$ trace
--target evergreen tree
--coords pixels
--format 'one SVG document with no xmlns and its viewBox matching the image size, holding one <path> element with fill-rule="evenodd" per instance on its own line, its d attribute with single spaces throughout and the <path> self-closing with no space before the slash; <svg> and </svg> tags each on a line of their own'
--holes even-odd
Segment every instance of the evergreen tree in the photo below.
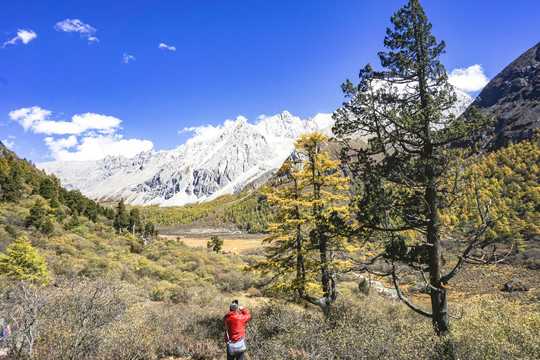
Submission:
<svg viewBox="0 0 540 360">
<path fill-rule="evenodd" d="M 5 254 L 0 253 L 0 273 L 4 276 L 33 281 L 44 284 L 48 282 L 47 267 L 44 257 L 39 255 L 37 249 L 32 246 L 30 241 L 27 237 L 21 236 L 8 246 Z"/>
<path fill-rule="evenodd" d="M 55 201 L 58 197 L 58 192 L 56 184 L 49 178 L 48 177 L 42 179 L 39 186 L 39 193 L 43 198 L 48 199 L 55 199 Z"/>
<path fill-rule="evenodd" d="M 469 246 L 452 270 L 443 275 L 443 249 L 441 243 L 441 231 L 440 210 L 450 205 L 457 194 L 448 178 L 454 174 L 448 172 L 453 153 L 445 150 L 449 144 L 485 127 L 491 120 L 480 115 L 474 108 L 458 119 L 448 111 L 457 100 L 452 87 L 448 82 L 445 69 L 439 60 L 445 46 L 444 42 L 437 42 L 431 31 L 431 26 L 418 0 L 411 0 L 391 18 L 394 29 L 388 29 L 384 44 L 390 51 L 378 54 L 385 71 L 374 71 L 369 64 L 360 73 L 360 83 L 355 87 L 349 80 L 341 87 L 350 100 L 333 115 L 336 121 L 334 132 L 345 140 L 345 148 L 342 152 L 342 160 L 346 162 L 361 188 L 353 204 L 359 223 L 358 235 L 378 237 L 386 241 L 384 257 L 393 265 L 390 271 L 400 298 L 415 311 L 432 319 L 435 331 L 444 335 L 449 329 L 446 285 L 461 267 L 489 225 L 489 219 L 485 216 L 479 229 L 470 239 Z M 421 275 L 428 273 L 427 285 L 430 290 L 431 312 L 423 311 L 406 300 L 399 288 L 395 263 L 405 263 L 418 270 Z M 348 144 L 346 138 L 353 134 L 369 138 L 367 147 L 359 149 Z"/>
<path fill-rule="evenodd" d="M 345 238 L 339 235 L 335 227 L 335 223 L 342 223 L 347 214 L 344 205 L 347 199 L 348 180 L 342 176 L 338 161 L 331 160 L 327 146 L 328 138 L 319 132 L 302 136 L 295 144 L 297 160 L 287 160 L 279 171 L 276 186 L 266 189 L 268 200 L 279 211 L 269 229 L 270 235 L 264 242 L 269 243 L 266 260 L 253 267 L 274 274 L 277 278 L 273 286 L 276 290 L 287 293 L 293 292 L 298 297 L 320 307 L 327 316 L 330 312 L 331 306 L 337 297 L 337 275 L 349 264 L 338 256 L 346 247 Z"/>
<path fill-rule="evenodd" d="M 116 208 L 116 212 L 114 220 L 114 226 L 120 233 L 124 229 L 129 227 L 129 216 L 126 210 L 126 209 L 123 198 L 118 203 Z"/>
<path fill-rule="evenodd" d="M 224 242 L 223 239 L 220 239 L 219 236 L 213 235 L 215 236 L 211 236 L 211 240 L 207 242 L 207 248 L 210 249 L 211 249 L 217 253 L 221 250 Z"/>
<path fill-rule="evenodd" d="M 18 202 L 22 194 L 23 190 L 23 185 L 20 166 L 11 155 L 7 161 L 3 159 L 0 163 L 0 200 L 7 202 Z"/>
<path fill-rule="evenodd" d="M 135 233 L 142 233 L 143 229 L 143 228 L 140 215 L 140 210 L 137 208 L 132 208 L 129 214 L 129 228 L 131 232 L 132 230 L 135 236 Z"/>
<path fill-rule="evenodd" d="M 146 237 L 150 236 L 150 237 L 155 235 L 156 237 L 158 232 L 155 228 L 155 227 L 154 223 L 149 221 L 149 222 L 146 223 L 144 227 L 144 236 Z"/>
<path fill-rule="evenodd" d="M 47 219 L 47 215 L 48 213 L 46 204 L 44 200 L 39 196 L 30 210 L 30 213 L 25 222 L 26 227 L 34 226 L 38 230 L 40 230 L 42 226 Z"/>
</svg>

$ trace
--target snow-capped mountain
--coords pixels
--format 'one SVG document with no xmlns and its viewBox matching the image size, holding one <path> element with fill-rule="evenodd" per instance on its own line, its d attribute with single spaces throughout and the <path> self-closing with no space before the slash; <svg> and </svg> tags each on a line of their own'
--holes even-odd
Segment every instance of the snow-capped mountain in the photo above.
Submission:
<svg viewBox="0 0 540 360">
<path fill-rule="evenodd" d="M 196 136 L 174 150 L 152 151 L 143 152 L 132 158 L 119 157 L 109 157 L 96 161 L 71 161 L 42 163 L 37 165 L 48 173 L 54 173 L 68 189 L 78 189 L 85 195 L 94 199 L 110 199 L 115 200 L 123 198 L 125 202 L 134 205 L 144 205 L 159 204 L 163 206 L 179 206 L 189 203 L 208 201 L 223 195 L 239 192 L 247 185 L 263 178 L 280 167 L 293 151 L 295 140 L 301 135 L 317 131 L 330 135 L 334 122 L 330 114 L 319 114 L 312 119 L 302 120 L 285 111 L 280 114 L 264 118 L 256 124 L 249 124 L 244 117 L 240 117 L 235 121 L 227 121 L 224 126 L 210 136 Z M 473 100 L 466 94 L 457 90 L 459 100 L 451 112 L 460 114 Z"/>
<path fill-rule="evenodd" d="M 292 152 L 295 139 L 304 134 L 319 131 L 329 134 L 333 122 L 330 114 L 320 114 L 312 119 L 302 120 L 285 111 L 281 114 L 265 118 L 256 124 L 251 124 L 241 117 L 234 122 L 227 122 L 223 129 L 211 138 L 190 141 L 171 151 L 152 151 L 143 152 L 130 159 L 123 157 L 109 157 L 96 161 L 85 161 L 55 162 L 43 163 L 38 165 L 48 173 L 54 173 L 67 188 L 78 189 L 86 196 L 96 199 L 118 199 L 122 197 L 128 204 L 141 205 L 160 204 L 164 206 L 170 206 L 210 200 L 222 195 L 238 192 L 246 185 L 266 175 L 280 166 Z"/>
</svg>

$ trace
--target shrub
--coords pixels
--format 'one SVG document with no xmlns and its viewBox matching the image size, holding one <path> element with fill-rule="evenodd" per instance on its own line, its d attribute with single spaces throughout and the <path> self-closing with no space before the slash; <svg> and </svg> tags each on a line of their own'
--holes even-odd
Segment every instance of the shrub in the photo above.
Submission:
<svg viewBox="0 0 540 360">
<path fill-rule="evenodd" d="M 262 291 L 261 291 L 255 288 L 251 287 L 247 290 L 247 295 L 250 297 L 262 297 L 263 295 Z"/>
<path fill-rule="evenodd" d="M 230 292 L 247 290 L 253 283 L 253 279 L 250 275 L 239 270 L 234 271 L 234 270 L 224 274 L 218 275 L 215 280 L 217 288 L 222 291 L 230 293 Z"/>
</svg>

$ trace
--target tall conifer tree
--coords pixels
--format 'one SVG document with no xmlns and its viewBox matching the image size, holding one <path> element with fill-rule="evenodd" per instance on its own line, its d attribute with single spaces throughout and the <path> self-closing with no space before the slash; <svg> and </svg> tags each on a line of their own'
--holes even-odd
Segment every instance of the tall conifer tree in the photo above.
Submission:
<svg viewBox="0 0 540 360">
<path fill-rule="evenodd" d="M 443 249 L 441 245 L 441 225 L 439 210 L 450 203 L 454 193 L 448 178 L 448 166 L 452 157 L 445 150 L 449 144 L 485 127 L 489 120 L 473 109 L 459 119 L 449 111 L 456 101 L 456 95 L 447 80 L 447 73 L 439 59 L 445 48 L 444 42 L 438 42 L 431 33 L 431 26 L 418 0 L 410 0 L 406 6 L 395 13 L 391 20 L 394 29 L 387 29 L 384 45 L 390 51 L 378 53 L 384 71 L 376 71 L 368 64 L 360 73 L 360 83 L 356 87 L 348 80 L 341 88 L 350 100 L 339 110 L 334 113 L 336 124 L 334 130 L 346 143 L 342 158 L 362 188 L 353 204 L 359 223 L 359 231 L 364 236 L 378 236 L 386 241 L 384 257 L 392 264 L 391 273 L 401 299 L 416 312 L 431 318 L 436 332 L 441 335 L 449 331 L 449 318 L 447 310 L 447 283 L 457 272 L 487 226 L 487 218 L 462 257 L 452 271 L 443 274 Z M 421 310 L 405 299 L 399 288 L 395 264 L 400 262 L 415 267 L 423 277 L 425 272 L 429 274 L 427 281 L 431 299 L 431 312 Z M 360 149 L 349 145 L 346 139 L 358 135 L 368 139 L 368 146 Z"/>
</svg>

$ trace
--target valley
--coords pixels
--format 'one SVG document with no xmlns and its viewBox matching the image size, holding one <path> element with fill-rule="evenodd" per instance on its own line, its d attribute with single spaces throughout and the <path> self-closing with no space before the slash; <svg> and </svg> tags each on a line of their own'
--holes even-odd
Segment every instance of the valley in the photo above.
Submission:
<svg viewBox="0 0 540 360">
<path fill-rule="evenodd" d="M 202 62 L 201 53 L 187 51 L 191 40 L 200 48 L 209 38 L 190 39 L 202 18 L 197 17 L 177 54 L 176 47 L 160 42 L 147 57 L 123 53 L 123 75 L 111 89 L 136 82 L 129 71 L 141 74 L 136 83 L 146 90 L 140 97 L 118 91 L 110 108 L 108 87 L 90 99 L 123 115 L 137 117 L 136 110 L 149 105 L 156 113 L 170 101 L 174 106 L 165 119 L 178 122 L 173 149 L 155 151 L 151 141 L 123 138 L 120 118 L 94 113 L 76 114 L 70 121 L 37 106 L 11 110 L 6 128 L 16 123 L 24 128 L 0 141 L 0 326 L 2 330 L 0 360 L 225 360 L 223 318 L 235 300 L 253 315 L 245 325 L 248 360 L 312 360 L 379 359 L 402 360 L 540 360 L 540 79 L 540 42 L 527 49 L 489 81 L 479 64 L 456 72 L 444 68 L 446 43 L 432 35 L 433 28 L 419 0 L 410 0 L 391 17 L 376 65 L 367 64 L 341 85 L 344 100 L 334 112 L 298 117 L 287 111 L 258 116 L 254 122 L 241 115 L 222 124 L 196 123 L 227 109 L 240 73 L 255 67 L 262 75 L 242 84 L 242 110 L 252 114 L 256 95 L 282 109 L 286 99 L 296 111 L 303 101 L 290 99 L 289 87 L 308 96 L 315 83 L 297 84 L 280 73 L 281 89 L 276 95 L 264 86 L 262 74 L 283 62 L 299 67 L 290 57 L 307 33 L 335 18 L 325 16 L 304 32 L 289 32 L 281 20 L 285 9 L 269 19 L 295 46 L 280 38 L 279 61 L 263 69 L 264 59 L 277 50 L 258 49 L 254 62 L 242 44 L 233 56 L 224 50 L 235 42 L 266 42 L 223 28 L 222 46 L 202 55 L 217 58 L 222 66 L 210 67 L 216 79 L 197 78 L 198 87 L 188 89 L 206 101 L 182 108 L 182 96 L 162 89 L 168 81 L 188 88 L 191 72 L 201 77 L 200 69 L 185 67 L 181 77 L 171 76 L 179 65 L 163 55 Z M 103 35 L 124 25 L 102 18 L 101 33 L 77 19 L 56 23 L 54 33 L 79 32 L 68 40 L 89 41 L 75 53 L 89 62 L 85 69 L 92 74 L 97 60 L 87 54 L 115 43 Z M 26 136 L 40 134 L 57 161 L 35 163 L 19 156 L 21 131 Z M 153 112 L 142 127 L 125 134 L 164 136 L 163 123 Z M 15 38 L 3 44 L 4 54 L 37 38 L 37 33 L 19 29 Z M 474 99 L 454 80 L 473 71 L 480 90 Z M 142 23 L 157 5 L 140 3 L 122 12 Z M 254 35 L 264 25 L 264 17 L 251 17 L 251 8 L 242 19 L 230 17 L 238 28 L 247 20 Z M 154 25 L 130 47 L 142 51 Z M 322 58 L 336 57 L 334 50 L 314 48 Z M 216 22 L 229 12 L 202 13 Z M 161 13 L 164 31 L 174 23 Z M 85 96 L 80 95 L 69 100 L 75 109 Z M 303 59 L 301 73 L 317 62 Z M 130 111 L 119 105 L 129 97 Z M 171 12 L 175 22 L 188 21 Z M 45 32 L 35 41 L 53 38 Z M 145 77 L 157 82 L 145 88 Z M 0 76 L 0 87 L 11 85 Z M 140 70 L 152 63 L 150 74 Z M 232 78 L 223 82 L 221 72 Z M 107 71 L 121 72 L 110 65 Z"/>
</svg>

